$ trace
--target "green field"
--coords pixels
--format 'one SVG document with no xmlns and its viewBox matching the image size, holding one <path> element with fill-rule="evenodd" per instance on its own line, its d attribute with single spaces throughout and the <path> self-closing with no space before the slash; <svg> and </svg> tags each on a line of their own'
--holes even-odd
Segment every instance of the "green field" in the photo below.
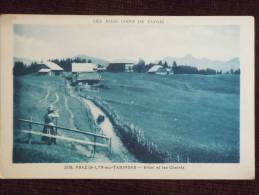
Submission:
<svg viewBox="0 0 259 195">
<path fill-rule="evenodd" d="M 104 87 L 95 91 L 86 91 L 85 94 L 94 97 L 96 97 L 107 103 L 111 109 L 115 111 L 125 123 L 139 127 L 143 131 L 146 138 L 156 144 L 161 151 L 169 152 L 173 159 L 177 159 L 178 162 L 239 162 L 239 87 L 240 77 L 237 75 L 213 75 L 209 76 L 201 75 L 175 75 L 165 76 L 136 73 L 102 73 Z"/>
<path fill-rule="evenodd" d="M 112 118 L 120 121 L 119 127 L 115 126 L 116 132 L 124 144 L 140 161 L 149 162 L 239 162 L 239 87 L 240 77 L 236 75 L 215 75 L 211 76 L 197 75 L 170 75 L 166 76 L 137 73 L 110 73 L 106 72 L 101 75 L 103 80 L 100 88 L 87 89 L 82 93 L 87 96 L 95 98 L 108 107 L 108 112 L 115 113 Z M 78 144 L 61 141 L 56 145 L 49 146 L 41 142 L 40 137 L 34 135 L 30 146 L 27 142 L 27 134 L 21 133 L 19 129 L 27 129 L 27 125 L 16 123 L 18 118 L 28 119 L 32 117 L 33 121 L 43 122 L 43 118 L 49 104 L 53 104 L 58 110 L 60 115 L 58 125 L 70 128 L 76 128 L 93 132 L 92 124 L 92 117 L 80 98 L 74 95 L 69 95 L 65 86 L 65 78 L 57 76 L 51 77 L 33 75 L 14 77 L 14 148 L 13 159 L 15 163 L 38 162 L 95 162 L 95 160 L 88 158 L 89 148 Z M 81 139 L 83 136 L 68 132 L 59 131 L 60 135 Z M 33 126 L 33 130 L 42 132 L 42 126 Z M 111 161 L 120 162 L 120 159 L 115 156 L 111 156 Z M 157 158 L 160 154 L 163 158 Z M 99 162 L 104 160 L 100 157 Z M 127 126 L 127 132 L 124 131 Z M 166 153 L 166 160 L 164 159 Z"/>
<path fill-rule="evenodd" d="M 58 141 L 58 144 L 49 146 L 42 143 L 39 136 L 32 136 L 32 145 L 26 144 L 27 138 L 27 134 L 21 133 L 19 129 L 28 129 L 28 125 L 17 123 L 18 118 L 28 119 L 32 118 L 33 121 L 44 123 L 43 117 L 47 110 L 48 105 L 52 104 L 57 108 L 60 115 L 58 121 L 58 125 L 70 128 L 78 128 L 83 130 L 92 131 L 90 121 L 91 117 L 82 102 L 76 98 L 68 95 L 65 86 L 65 80 L 61 77 L 50 77 L 34 75 L 27 75 L 14 78 L 14 118 L 16 122 L 14 127 L 14 145 L 13 162 L 86 162 L 90 160 L 86 158 L 87 151 L 89 148 L 80 146 L 69 142 Z M 65 132 L 59 129 L 59 134 L 68 136 L 74 138 L 84 139 L 84 136 L 75 134 L 70 132 Z M 41 133 L 43 127 L 41 126 L 33 125 L 32 129 Z"/>
</svg>

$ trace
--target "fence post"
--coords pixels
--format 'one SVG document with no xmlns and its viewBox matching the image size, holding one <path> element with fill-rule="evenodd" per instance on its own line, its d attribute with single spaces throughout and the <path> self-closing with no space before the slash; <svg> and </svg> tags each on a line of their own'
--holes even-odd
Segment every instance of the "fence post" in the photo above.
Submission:
<svg viewBox="0 0 259 195">
<path fill-rule="evenodd" d="M 108 155 L 110 151 L 109 145 L 111 144 L 109 142 L 110 138 L 108 137 L 105 138 L 105 142 L 107 145 L 107 151 Z"/>
<path fill-rule="evenodd" d="M 28 140 L 28 144 L 31 144 L 31 135 L 32 137 L 31 133 L 32 127 L 32 122 L 31 124 L 32 120 L 32 115 L 30 118 L 29 129 Z"/>
<path fill-rule="evenodd" d="M 112 138 L 110 136 L 109 141 L 109 155 L 111 155 L 112 151 L 112 147 L 111 149 L 112 143 Z"/>
</svg>

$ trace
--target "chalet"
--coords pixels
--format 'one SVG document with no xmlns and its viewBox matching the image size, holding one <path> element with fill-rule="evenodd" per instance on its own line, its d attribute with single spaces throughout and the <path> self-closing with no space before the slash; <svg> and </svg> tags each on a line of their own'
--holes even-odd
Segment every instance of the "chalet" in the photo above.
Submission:
<svg viewBox="0 0 259 195">
<path fill-rule="evenodd" d="M 148 73 L 153 74 L 154 74 L 161 70 L 162 69 L 164 68 L 160 65 L 155 65 L 151 67 L 148 71 Z"/>
<path fill-rule="evenodd" d="M 91 63 L 72 63 L 72 72 L 75 73 L 83 73 L 96 72 L 98 67 L 97 68 L 97 64 Z"/>
<path fill-rule="evenodd" d="M 148 73 L 153 74 L 165 75 L 169 74 L 168 70 L 164 68 L 160 65 L 155 65 L 151 67 L 148 71 Z"/>
<path fill-rule="evenodd" d="M 90 85 L 95 84 L 101 81 L 101 76 L 97 73 L 98 69 L 98 68 L 97 64 L 91 63 L 72 63 L 72 71 L 73 75 L 72 79 L 72 83 L 75 85 L 89 84 Z"/>
<path fill-rule="evenodd" d="M 175 74 L 174 73 L 174 71 L 170 68 L 166 68 L 167 73 L 171 75 Z"/>
<path fill-rule="evenodd" d="M 38 71 L 38 75 L 46 75 L 51 76 L 52 74 L 51 69 L 46 68 L 42 68 Z"/>
<path fill-rule="evenodd" d="M 132 63 L 116 62 L 114 63 L 110 63 L 107 68 L 107 71 L 114 72 L 133 72 L 133 68 L 134 64 Z"/>
<path fill-rule="evenodd" d="M 133 70 L 134 64 L 132 63 L 129 63 L 125 64 L 125 71 L 128 72 L 133 72 Z"/>
<path fill-rule="evenodd" d="M 101 76 L 96 72 L 89 72 L 85 73 L 82 73 L 78 74 L 75 78 L 74 76 L 73 84 L 76 85 L 81 85 L 85 84 L 92 85 L 100 82 L 101 80 Z"/>
<path fill-rule="evenodd" d="M 46 75 L 50 76 L 55 75 L 60 75 L 64 70 L 64 69 L 60 67 L 60 66 L 53 62 L 49 61 L 44 61 L 46 62 L 42 62 L 38 64 L 40 68 L 38 72 L 38 75 Z"/>
<path fill-rule="evenodd" d="M 46 68 L 47 69 L 50 69 L 50 76 L 53 75 L 60 75 L 64 70 L 64 69 L 60 67 L 60 66 L 53 62 L 49 61 L 46 61 L 42 63 Z M 44 70 L 46 71 L 48 70 Z"/>
<path fill-rule="evenodd" d="M 107 71 L 112 72 L 124 72 L 125 70 L 125 63 L 110 63 L 107 68 Z"/>
</svg>

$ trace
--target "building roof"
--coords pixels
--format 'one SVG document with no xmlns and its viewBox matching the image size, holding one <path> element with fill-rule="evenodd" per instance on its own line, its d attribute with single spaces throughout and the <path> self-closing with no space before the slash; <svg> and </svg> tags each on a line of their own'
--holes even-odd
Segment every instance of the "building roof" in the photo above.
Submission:
<svg viewBox="0 0 259 195">
<path fill-rule="evenodd" d="M 94 80 L 101 80 L 101 77 L 98 73 L 94 72 L 90 72 L 86 73 L 80 73 L 78 76 L 77 81 L 81 81 Z"/>
<path fill-rule="evenodd" d="M 155 65 L 151 67 L 148 71 L 150 73 L 159 71 L 159 69 L 164 68 L 160 65 Z"/>
<path fill-rule="evenodd" d="M 47 73 L 51 71 L 52 70 L 47 68 L 43 68 L 41 69 L 37 72 L 43 73 Z"/>
<path fill-rule="evenodd" d="M 97 64 L 91 63 L 72 63 L 72 72 L 95 72 L 97 69 Z"/>
<path fill-rule="evenodd" d="M 64 70 L 64 69 L 60 67 L 60 66 L 53 62 L 49 61 L 44 61 L 43 64 L 47 66 L 49 69 L 54 70 Z"/>
</svg>

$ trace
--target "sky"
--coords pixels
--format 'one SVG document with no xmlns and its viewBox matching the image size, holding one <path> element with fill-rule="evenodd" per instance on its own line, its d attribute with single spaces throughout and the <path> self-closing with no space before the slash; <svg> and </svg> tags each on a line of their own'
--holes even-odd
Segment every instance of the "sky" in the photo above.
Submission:
<svg viewBox="0 0 259 195">
<path fill-rule="evenodd" d="M 221 26 L 209 25 L 204 26 L 190 25 L 165 25 L 161 26 L 149 25 L 133 26 L 135 25 L 98 25 L 94 24 L 84 25 L 40 25 L 16 24 L 14 27 L 14 57 L 24 58 L 34 60 L 44 60 L 52 58 L 59 58 L 72 57 L 79 54 L 83 54 L 104 59 L 111 61 L 118 59 L 137 60 L 141 58 L 148 62 L 152 62 L 167 57 L 181 57 L 190 54 L 197 58 L 208 58 L 214 60 L 221 60 L 226 61 L 239 56 L 239 36 L 240 38 L 239 26 L 219 25 Z"/>
</svg>

